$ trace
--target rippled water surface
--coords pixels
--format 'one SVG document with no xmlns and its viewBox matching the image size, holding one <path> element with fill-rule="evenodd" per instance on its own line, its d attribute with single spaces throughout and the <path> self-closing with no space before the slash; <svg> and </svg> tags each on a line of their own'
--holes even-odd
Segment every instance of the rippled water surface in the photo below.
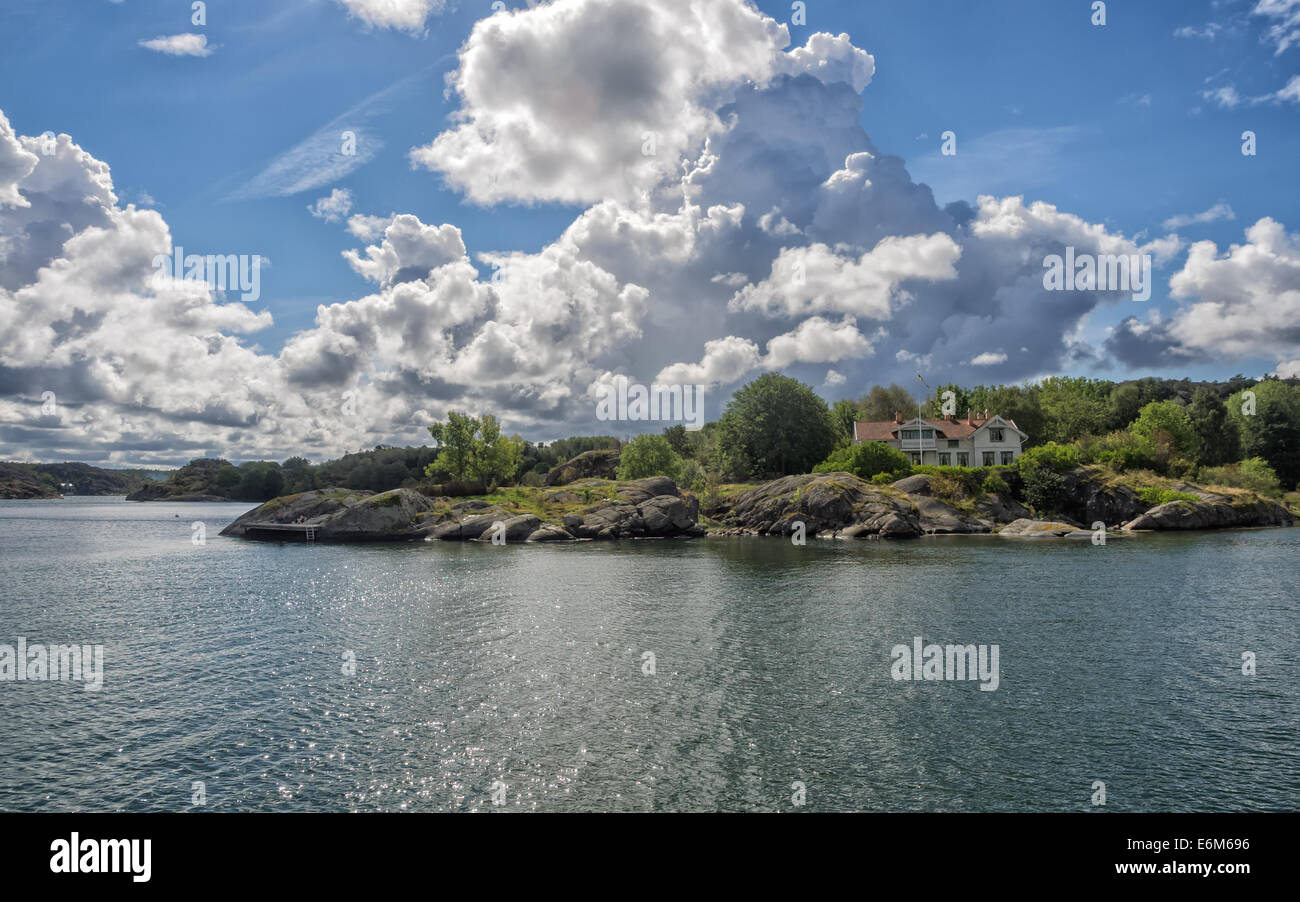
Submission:
<svg viewBox="0 0 1300 902">
<path fill-rule="evenodd" d="M 187 810 L 201 780 L 208 810 L 464 810 L 490 808 L 493 783 L 502 782 L 508 810 L 790 810 L 794 782 L 806 784 L 806 810 L 1082 810 L 1091 808 L 1094 780 L 1105 781 L 1109 810 L 1294 810 L 1300 807 L 1300 652 L 1297 648 L 1300 529 L 1152 536 L 1092 544 L 959 536 L 896 543 L 731 539 L 505 547 L 450 543 L 383 546 L 280 545 L 221 538 L 216 533 L 249 505 L 70 500 L 0 502 L 0 641 L 103 644 L 105 687 L 95 694 L 74 683 L 0 682 L 0 810 Z M 889 651 L 919 635 L 927 641 L 999 645 L 1000 686 L 985 693 L 974 682 L 894 682 Z M 1241 675 L 1242 652 L 1256 654 L 1257 676 Z M 191 542 L 195 520 L 206 523 L 206 545 Z M 355 654 L 356 675 L 344 674 L 346 652 Z"/>
</svg>

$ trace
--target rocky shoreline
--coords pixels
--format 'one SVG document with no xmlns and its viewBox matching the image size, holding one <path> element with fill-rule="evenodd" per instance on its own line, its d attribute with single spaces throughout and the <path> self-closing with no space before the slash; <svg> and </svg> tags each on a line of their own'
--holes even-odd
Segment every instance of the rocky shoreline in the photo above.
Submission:
<svg viewBox="0 0 1300 902">
<path fill-rule="evenodd" d="M 1152 530 L 1188 530 L 1293 525 L 1294 517 L 1283 505 L 1247 492 L 1219 494 L 1186 484 L 1178 488 L 1199 498 L 1151 506 L 1130 489 L 1092 482 L 1085 471 L 1066 475 L 1073 489 L 1068 512 L 1040 520 L 1008 493 L 962 493 L 945 484 L 942 498 L 932 477 L 918 474 L 881 487 L 846 473 L 811 474 L 785 477 L 740 491 L 703 509 L 699 499 L 664 476 L 621 482 L 585 478 L 559 487 L 504 492 L 496 501 L 473 498 L 433 497 L 406 487 L 376 494 L 343 489 L 318 490 L 274 499 L 245 514 L 223 529 L 221 535 L 275 541 L 308 540 L 327 542 L 444 541 L 552 542 L 743 535 L 794 536 L 846 539 L 904 539 L 933 535 L 996 534 L 1010 538 L 1081 538 L 1093 536 L 1093 524 L 1104 523 L 1112 534 Z"/>
</svg>

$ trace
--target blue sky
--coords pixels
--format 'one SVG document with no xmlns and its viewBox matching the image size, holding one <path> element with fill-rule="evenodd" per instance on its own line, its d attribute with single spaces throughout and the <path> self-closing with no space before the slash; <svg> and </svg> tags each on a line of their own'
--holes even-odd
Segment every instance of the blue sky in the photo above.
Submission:
<svg viewBox="0 0 1300 902">
<path fill-rule="evenodd" d="M 810 300 L 803 313 L 856 314 L 856 328 L 873 349 L 855 357 L 824 351 L 788 354 L 714 380 L 703 342 L 730 337 L 762 347 L 779 331 L 791 335 L 797 320 L 770 329 L 718 312 L 715 335 L 683 327 L 693 316 L 663 312 L 708 280 L 704 264 L 665 285 L 647 285 L 640 341 L 657 351 L 597 352 L 582 363 L 647 383 L 675 363 L 690 367 L 718 401 L 777 359 L 829 397 L 853 396 L 921 365 L 935 381 L 1018 381 L 1058 372 L 1114 378 L 1151 374 L 1210 378 L 1270 372 L 1300 358 L 1300 345 L 1191 335 L 1201 320 L 1178 325 L 1178 314 L 1204 300 L 1195 287 L 1222 292 L 1223 272 L 1188 273 L 1185 296 L 1171 300 L 1168 280 L 1184 266 L 1192 242 L 1213 241 L 1220 257 L 1266 216 L 1294 239 L 1300 220 L 1294 177 L 1300 154 L 1300 91 L 1285 91 L 1298 72 L 1300 1 L 1271 0 L 1111 3 L 1099 28 L 1086 2 L 836 2 L 810 2 L 805 25 L 790 25 L 790 3 L 758 2 L 754 14 L 787 26 L 792 49 L 819 32 L 846 36 L 874 62 L 857 122 L 878 154 L 901 156 L 913 181 L 933 188 L 936 207 L 986 194 L 1042 202 L 1140 246 L 1176 232 L 1180 247 L 1159 264 L 1151 301 L 1098 303 L 1081 324 L 1057 317 L 1042 327 L 1069 333 L 1074 349 L 1015 366 L 1015 347 L 985 349 L 1012 357 L 1006 367 L 971 368 L 973 354 L 945 345 L 890 345 L 904 318 L 926 316 L 925 296 L 875 322 L 855 308 Z M 0 11 L 0 107 L 17 137 L 59 133 L 109 169 L 118 204 L 153 209 L 186 252 L 260 255 L 270 261 L 250 312 L 271 314 L 272 324 L 241 333 L 240 344 L 274 361 L 293 335 L 316 328 L 317 305 L 343 304 L 394 288 L 394 277 L 368 278 L 342 254 L 382 244 L 383 230 L 361 237 L 345 228 L 348 215 L 414 214 L 424 226 L 454 225 L 483 283 L 490 284 L 489 252 L 541 255 L 601 198 L 577 186 L 517 190 L 503 200 L 448 176 L 454 163 L 415 167 L 410 154 L 454 128 L 474 102 L 446 82 L 462 65 L 472 28 L 493 11 L 491 3 L 410 1 L 428 14 L 413 28 L 367 19 L 369 0 L 211 1 L 199 27 L 187 2 L 9 0 Z M 0 440 L 7 454 L 99 453 L 113 461 L 175 460 L 192 448 L 234 455 L 283 452 L 297 439 L 333 451 L 328 424 L 284 426 L 282 440 L 260 443 L 229 427 L 270 423 L 249 398 L 210 418 L 212 430 L 176 428 L 174 442 L 143 439 L 185 419 L 195 402 L 138 401 L 150 391 L 135 387 L 136 404 L 154 412 L 106 444 L 90 440 L 90 425 L 126 398 L 65 395 L 85 415 L 82 437 L 66 422 L 41 434 L 15 422 Z M 447 404 L 496 410 L 530 437 L 565 434 L 590 424 L 582 384 L 562 388 L 538 367 L 517 408 L 511 391 L 456 393 L 431 371 L 389 382 L 417 386 L 401 414 L 441 414 Z M 6 393 L 15 406 L 38 401 L 41 365 L 13 355 Z M 745 228 L 760 215 L 751 184 L 726 190 L 714 183 L 702 195 L 719 205 L 746 199 Z M 617 38 L 595 21 L 567 32 L 577 58 Z M 356 445 L 414 437 L 379 418 L 341 439 Z M 164 53 L 141 42 L 188 33 L 206 40 L 202 55 Z M 329 222 L 306 209 L 338 188 L 349 193 L 349 214 Z M 724 111 L 746 80 L 721 75 L 702 107 Z M 1107 345 L 1112 330 L 1136 315 L 1142 341 Z M 1218 318 L 1261 315 L 1254 287 L 1240 286 L 1241 309 Z M 339 131 L 356 131 L 361 153 L 346 159 L 334 151 Z M 519 29 L 546 27 L 539 10 L 514 2 Z M 634 260 L 625 273 L 606 256 L 601 264 L 620 285 L 637 285 Z M 757 285 L 780 248 L 752 261 L 746 274 Z M 479 64 L 509 66 L 524 54 L 493 56 L 489 47 Z M 903 237 L 938 227 L 913 228 L 910 213 L 892 232 Z M 956 132 L 957 154 L 940 155 L 941 134 Z M 1257 155 L 1240 152 L 1245 129 L 1257 133 Z M 652 209 L 670 214 L 681 200 L 662 195 Z M 682 159 L 696 159 L 700 143 L 686 141 Z M 528 76 L 545 83 L 555 60 Z M 835 79 L 818 76 L 831 104 Z M 844 242 L 865 252 L 871 245 L 849 235 Z M 832 158 L 816 181 L 844 163 Z"/>
</svg>

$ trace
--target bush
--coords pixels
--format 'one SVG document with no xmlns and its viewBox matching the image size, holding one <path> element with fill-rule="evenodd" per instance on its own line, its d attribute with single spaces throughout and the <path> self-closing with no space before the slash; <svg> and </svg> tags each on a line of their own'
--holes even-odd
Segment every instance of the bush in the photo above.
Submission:
<svg viewBox="0 0 1300 902">
<path fill-rule="evenodd" d="M 1119 471 L 1150 469 L 1156 465 L 1155 445 L 1149 439 L 1127 430 L 1119 430 L 1097 439 L 1087 447 L 1096 463 L 1106 464 Z"/>
<path fill-rule="evenodd" d="M 1024 500 L 1037 512 L 1058 511 L 1064 501 L 1064 485 L 1060 474 L 1051 468 L 1031 465 L 1019 468 L 1024 484 Z"/>
<path fill-rule="evenodd" d="M 996 473 L 992 473 L 983 480 L 981 487 L 982 491 L 986 494 L 1007 494 L 1010 490 L 1008 485 L 1004 479 Z"/>
<path fill-rule="evenodd" d="M 882 442 L 870 441 L 835 451 L 823 462 L 813 468 L 814 473 L 837 472 L 848 472 L 864 480 L 870 480 L 882 473 L 898 474 L 895 479 L 902 478 L 912 472 L 909 460 L 902 452 Z"/>
<path fill-rule="evenodd" d="M 1275 472 L 1263 458 L 1253 457 L 1236 464 L 1230 464 L 1220 467 L 1202 468 L 1199 475 L 1199 481 L 1205 485 L 1214 485 L 1245 489 L 1264 494 L 1278 494 L 1281 489 L 1279 480 Z"/>
<path fill-rule="evenodd" d="M 706 487 L 708 481 L 705 469 L 697 460 L 687 458 L 683 460 L 678 481 L 679 485 L 685 487 L 698 494 Z"/>
<path fill-rule="evenodd" d="M 1153 506 L 1157 506 L 1174 501 L 1196 501 L 1200 500 L 1197 496 L 1189 493 L 1165 489 L 1155 486 L 1148 486 L 1138 490 L 1137 494 L 1145 502 Z"/>
<path fill-rule="evenodd" d="M 619 480 L 628 480 L 645 478 L 653 476 L 666 476 L 675 480 L 680 478 L 683 462 L 663 435 L 648 433 L 634 437 L 622 450 L 616 475 Z"/>
<path fill-rule="evenodd" d="M 1074 444 L 1059 444 L 1055 442 L 1050 442 L 1026 450 L 1016 462 L 1022 473 L 1028 468 L 1035 469 L 1046 469 L 1058 474 L 1066 472 L 1080 465 L 1080 447 Z"/>
</svg>

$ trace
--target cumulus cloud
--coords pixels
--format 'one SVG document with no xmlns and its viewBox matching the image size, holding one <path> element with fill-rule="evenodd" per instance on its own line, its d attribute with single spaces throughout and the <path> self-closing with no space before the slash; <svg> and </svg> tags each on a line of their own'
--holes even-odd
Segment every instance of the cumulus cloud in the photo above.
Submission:
<svg viewBox="0 0 1300 902">
<path fill-rule="evenodd" d="M 1141 242 L 1039 200 L 982 194 L 941 207 L 900 158 L 878 149 L 863 129 L 861 89 L 875 67 L 843 37 L 817 36 L 791 51 L 785 27 L 737 0 L 706 0 L 684 10 L 642 0 L 560 0 L 480 20 L 463 48 L 451 85 L 462 106 L 453 122 L 414 154 L 475 202 L 563 200 L 584 205 L 559 235 L 532 253 L 470 247 L 454 222 L 425 223 L 411 213 L 355 214 L 343 188 L 313 202 L 313 213 L 342 222 L 361 245 L 343 256 L 372 286 L 364 296 L 320 305 L 313 323 L 272 353 L 255 344 L 271 317 L 191 283 L 153 284 L 151 258 L 171 250 L 171 234 L 158 212 L 120 206 L 107 166 L 61 134 L 49 146 L 0 122 L 0 438 L 0 455 L 27 449 L 64 460 L 101 452 L 172 461 L 213 448 L 234 458 L 332 455 L 378 442 L 422 441 L 427 421 L 452 409 L 493 412 L 530 438 L 584 431 L 595 424 L 591 388 L 614 378 L 729 387 L 767 368 L 830 385 L 898 381 L 918 367 L 949 380 L 1020 379 L 1055 371 L 1090 354 L 1077 336 L 1088 316 L 1127 293 L 1043 291 L 1043 259 L 1072 245 L 1078 253 L 1151 253 L 1162 267 L 1183 247 L 1175 234 Z M 1108 346 L 1114 354 L 1233 354 L 1261 340 L 1236 321 L 1241 311 L 1264 312 L 1291 277 L 1296 241 L 1265 219 L 1250 231 L 1247 251 L 1194 247 L 1173 288 L 1183 306 L 1174 316 L 1122 323 Z M 252 196 L 292 193 L 336 179 L 339 119 L 306 143 L 265 170 Z M 57 391 L 67 412 L 53 425 L 34 416 L 41 390 Z M 1300 349 L 1275 326 L 1269 338 L 1280 362 L 1300 359 Z M 645 131 L 656 132 L 655 156 L 642 156 Z M 727 393 L 713 392 L 708 416 L 715 417 Z M 1281 311 L 1296 322 L 1284 289 Z M 1191 339 L 1207 328 L 1219 339 Z"/>
<path fill-rule="evenodd" d="M 1145 322 L 1132 317 L 1123 321 L 1108 341 L 1108 347 L 1123 361 L 1137 366 L 1174 360 L 1207 359 L 1240 359 L 1266 355 L 1282 360 L 1300 353 L 1300 239 L 1271 218 L 1262 218 L 1245 231 L 1246 243 L 1233 245 L 1222 255 L 1213 241 L 1200 241 L 1191 246 L 1182 269 L 1170 279 L 1171 297 L 1186 302 L 1169 318 L 1153 317 Z"/>
<path fill-rule="evenodd" d="M 334 189 L 330 195 L 318 199 L 312 204 L 307 207 L 312 216 L 330 222 L 338 222 L 348 215 L 352 207 L 353 201 L 351 192 L 347 189 Z"/>
<path fill-rule="evenodd" d="M 808 73 L 826 83 L 845 82 L 852 86 L 855 92 L 861 93 L 870 82 L 875 72 L 875 60 L 869 53 L 854 47 L 848 34 L 842 33 L 835 36 L 825 33 L 815 33 L 809 37 L 805 45 L 791 50 L 778 60 L 778 71 L 790 74 Z"/>
<path fill-rule="evenodd" d="M 900 299 L 899 286 L 909 279 L 938 280 L 953 279 L 956 275 L 953 265 L 962 252 L 950 236 L 938 234 L 884 239 L 871 250 L 860 255 L 842 255 L 821 243 L 783 250 L 773 263 L 770 275 L 761 282 L 745 286 L 734 295 L 729 305 L 730 309 L 760 312 L 768 316 L 796 316 L 827 311 L 848 313 L 881 320 L 890 319 Z"/>
<path fill-rule="evenodd" d="M 384 285 L 424 278 L 431 270 L 465 256 L 466 250 L 459 228 L 449 224 L 438 226 L 425 225 L 414 215 L 405 214 L 394 217 L 384 230 L 382 243 L 366 247 L 363 254 L 353 249 L 342 254 L 353 269 L 366 278 Z"/>
<path fill-rule="evenodd" d="M 139 41 L 140 46 L 172 56 L 188 56 L 205 57 L 211 55 L 213 48 L 208 47 L 206 35 L 191 33 L 182 33 L 169 36 L 160 36 L 153 39 Z"/>
</svg>

